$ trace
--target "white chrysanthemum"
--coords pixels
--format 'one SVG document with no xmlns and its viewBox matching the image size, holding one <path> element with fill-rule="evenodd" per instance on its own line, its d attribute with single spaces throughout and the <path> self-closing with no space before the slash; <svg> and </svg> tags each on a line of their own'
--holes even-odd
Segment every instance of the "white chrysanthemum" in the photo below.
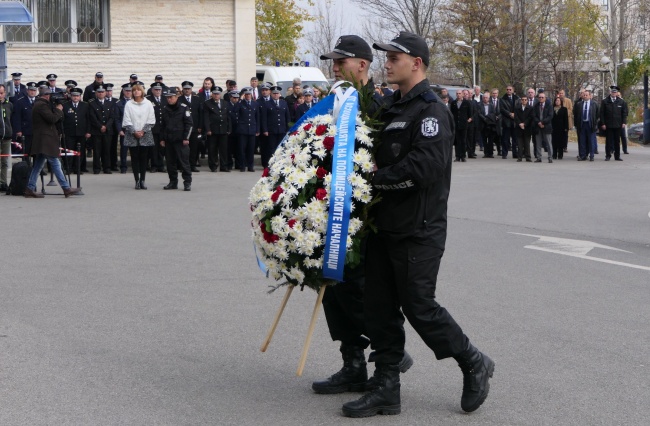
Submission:
<svg viewBox="0 0 650 426">
<path fill-rule="evenodd" d="M 292 277 L 300 284 L 304 281 L 305 276 L 304 272 L 297 268 L 298 267 L 293 267 L 289 272 Z"/>
<path fill-rule="evenodd" d="M 356 218 L 351 218 L 348 225 L 348 234 L 352 236 L 356 234 L 361 228 L 363 224 L 363 223 L 360 219 Z"/>
<path fill-rule="evenodd" d="M 284 218 L 281 216 L 276 216 L 271 219 L 271 225 L 273 234 L 274 233 L 276 233 L 276 230 L 280 230 L 284 228 L 285 222 Z M 267 230 L 267 231 L 271 231 L 272 230 Z"/>
<path fill-rule="evenodd" d="M 368 161 L 361 164 L 361 170 L 365 173 L 369 173 L 373 171 L 374 169 L 374 164 L 370 161 Z"/>
<path fill-rule="evenodd" d="M 348 181 L 351 185 L 354 188 L 359 186 L 365 182 L 365 181 L 360 175 L 355 173 L 351 173 L 348 177 Z"/>
<path fill-rule="evenodd" d="M 360 201 L 366 204 L 367 204 L 371 202 L 372 198 L 370 194 L 365 194 L 361 197 Z"/>
<path fill-rule="evenodd" d="M 323 180 L 325 185 L 328 187 L 331 185 L 332 175 L 331 173 L 328 173 L 324 178 Z M 327 187 L 328 191 L 329 193 L 329 189 Z"/>
</svg>

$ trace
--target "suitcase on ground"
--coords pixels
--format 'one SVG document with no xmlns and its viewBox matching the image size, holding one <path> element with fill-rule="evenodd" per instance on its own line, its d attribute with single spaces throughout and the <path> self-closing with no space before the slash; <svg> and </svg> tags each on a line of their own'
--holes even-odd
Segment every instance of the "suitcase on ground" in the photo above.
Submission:
<svg viewBox="0 0 650 426">
<path fill-rule="evenodd" d="M 7 195 L 13 195 L 20 196 L 24 195 L 25 190 L 27 186 L 29 178 L 32 168 L 26 161 L 22 161 L 13 165 L 11 175 L 11 180 L 7 191 Z"/>
</svg>

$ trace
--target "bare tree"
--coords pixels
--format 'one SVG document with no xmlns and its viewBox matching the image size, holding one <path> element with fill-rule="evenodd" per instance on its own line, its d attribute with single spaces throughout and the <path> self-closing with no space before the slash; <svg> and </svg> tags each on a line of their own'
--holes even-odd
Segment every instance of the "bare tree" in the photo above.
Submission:
<svg viewBox="0 0 650 426">
<path fill-rule="evenodd" d="M 333 78 L 332 67 L 332 61 L 328 60 L 326 61 L 320 60 L 320 55 L 331 51 L 339 37 L 344 34 L 343 17 L 343 9 L 337 9 L 332 0 L 328 0 L 324 2 L 318 3 L 317 12 L 314 17 L 315 21 L 314 29 L 305 36 L 306 46 L 309 53 L 313 53 L 315 57 L 315 64 L 329 78 Z"/>
</svg>

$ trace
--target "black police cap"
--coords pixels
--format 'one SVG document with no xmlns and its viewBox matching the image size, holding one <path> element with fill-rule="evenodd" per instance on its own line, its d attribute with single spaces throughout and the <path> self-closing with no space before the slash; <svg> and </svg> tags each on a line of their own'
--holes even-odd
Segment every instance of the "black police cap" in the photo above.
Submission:
<svg viewBox="0 0 650 426">
<path fill-rule="evenodd" d="M 214 86 L 216 87 L 212 88 L 211 93 L 216 94 L 220 94 L 224 91 L 223 90 L 221 87 L 217 86 Z"/>
<path fill-rule="evenodd" d="M 110 83 L 105 83 L 104 86 L 107 91 L 109 90 L 113 90 L 114 86 L 114 84 Z"/>
<path fill-rule="evenodd" d="M 36 82 L 28 82 L 26 85 L 27 89 L 30 89 L 37 90 L 39 86 Z"/>
<path fill-rule="evenodd" d="M 49 85 L 48 81 L 44 80 L 42 81 L 40 81 L 37 83 L 38 87 L 49 87 Z"/>
<path fill-rule="evenodd" d="M 48 74 L 46 77 L 47 80 L 55 80 L 59 77 L 55 74 Z"/>
<path fill-rule="evenodd" d="M 320 56 L 321 60 L 331 59 L 354 58 L 360 58 L 372 61 L 373 57 L 371 49 L 367 42 L 360 37 L 355 35 L 346 35 L 340 37 L 337 41 L 335 47 L 332 52 L 327 53 Z"/>
<path fill-rule="evenodd" d="M 610 92 L 619 92 L 620 90 L 621 89 L 617 86 L 613 85 L 611 86 L 610 87 Z"/>
<path fill-rule="evenodd" d="M 193 88 L 193 83 L 189 81 L 183 81 L 181 85 L 183 89 L 189 88 Z"/>
<path fill-rule="evenodd" d="M 154 82 L 156 83 L 152 83 L 150 86 L 151 89 L 163 89 L 162 84 L 159 82 Z"/>
<path fill-rule="evenodd" d="M 84 91 L 80 88 L 75 87 L 70 90 L 70 94 L 77 95 L 81 95 L 83 92 Z"/>
<path fill-rule="evenodd" d="M 130 83 L 126 83 L 121 86 L 121 88 L 124 90 L 132 90 L 132 84 Z"/>
<path fill-rule="evenodd" d="M 167 89 L 164 93 L 164 96 L 178 96 L 179 94 L 176 89 L 177 88 L 171 88 Z"/>
<path fill-rule="evenodd" d="M 77 87 L 76 86 L 78 85 L 76 81 L 72 80 L 68 80 L 64 82 L 65 86 Z"/>
<path fill-rule="evenodd" d="M 429 50 L 428 46 L 423 38 L 410 32 L 402 31 L 399 35 L 387 43 L 374 43 L 373 47 L 378 50 L 405 53 L 413 57 L 420 57 L 425 66 L 429 66 Z"/>
<path fill-rule="evenodd" d="M 11 74 L 13 78 L 13 79 L 20 80 L 22 75 L 23 74 L 19 72 L 15 72 Z"/>
</svg>

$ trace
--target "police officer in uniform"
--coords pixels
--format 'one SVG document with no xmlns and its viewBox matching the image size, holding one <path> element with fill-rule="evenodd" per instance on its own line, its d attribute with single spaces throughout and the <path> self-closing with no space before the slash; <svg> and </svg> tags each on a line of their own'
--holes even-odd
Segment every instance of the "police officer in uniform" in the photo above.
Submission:
<svg viewBox="0 0 650 426">
<path fill-rule="evenodd" d="M 225 101 L 221 99 L 222 88 L 216 85 L 211 92 L 211 99 L 205 102 L 203 106 L 204 118 L 203 120 L 207 138 L 208 154 L 208 164 L 212 172 L 216 172 L 218 168 L 222 172 L 229 172 L 227 161 L 228 149 L 228 136 L 232 131 L 231 115 Z"/>
<path fill-rule="evenodd" d="M 183 92 L 183 95 L 180 99 L 181 103 L 185 104 L 192 115 L 193 125 L 193 130 L 190 139 L 190 155 L 189 159 L 192 172 L 199 172 L 196 165 L 200 165 L 198 157 L 199 155 L 199 142 L 198 138 L 202 131 L 202 117 L 201 110 L 202 102 L 198 96 L 194 95 L 192 91 L 193 83 L 189 81 L 185 81 L 181 84 Z"/>
<path fill-rule="evenodd" d="M 228 169 L 232 171 L 233 167 L 240 169 L 240 163 L 238 147 L 239 137 L 237 131 L 237 118 L 235 114 L 236 107 L 240 99 L 239 91 L 233 90 L 227 93 L 228 97 L 227 104 L 231 119 L 232 131 L 228 139 L 228 153 L 227 157 L 228 161 Z"/>
<path fill-rule="evenodd" d="M 128 149 L 124 145 L 125 132 L 123 130 L 122 125 L 124 114 L 125 104 L 130 101 L 132 97 L 132 83 L 126 83 L 121 86 L 121 98 L 116 103 L 114 108 L 115 112 L 115 126 L 120 148 L 120 170 L 121 174 L 126 174 L 127 170 L 127 159 Z"/>
<path fill-rule="evenodd" d="M 110 163 L 110 148 L 111 140 L 114 134 L 114 124 L 115 118 L 113 104 L 105 101 L 106 91 L 104 85 L 99 85 L 95 90 L 95 98 L 90 100 L 89 105 L 89 112 L 90 132 L 92 136 L 93 144 L 93 170 L 94 174 L 98 174 L 103 170 L 105 174 L 112 174 Z"/>
<path fill-rule="evenodd" d="M 344 270 L 345 282 L 332 286 L 328 286 L 323 296 L 323 308 L 332 340 L 341 342 L 340 349 L 343 361 L 342 369 L 325 380 L 314 381 L 311 388 L 318 394 L 329 394 L 347 391 L 368 391 L 376 387 L 378 382 L 374 376 L 368 380 L 366 361 L 364 350 L 369 346 L 363 312 L 363 291 L 365 280 L 365 256 L 362 255 L 361 262 L 356 268 Z M 383 104 L 382 96 L 374 90 L 374 82 L 368 77 L 368 71 L 373 58 L 370 46 L 361 38 L 355 35 L 344 35 L 338 39 L 333 51 L 320 56 L 321 60 L 333 60 L 333 70 L 336 80 L 350 80 L 356 83 L 362 97 L 373 97 L 366 113 L 371 117 L 375 117 Z M 414 360 L 405 352 L 399 364 L 400 372 L 406 372 L 411 366 Z M 362 252 L 365 246 L 365 239 L 362 243 Z M 374 355 L 370 354 L 371 361 Z"/>
<path fill-rule="evenodd" d="M 606 161 L 610 161 L 611 156 L 613 152 L 616 161 L 623 161 L 620 155 L 620 147 L 621 133 L 625 131 L 628 113 L 628 108 L 626 103 L 622 98 L 618 97 L 619 87 L 615 86 L 610 86 L 610 96 L 601 101 L 600 114 L 601 127 L 606 133 Z"/>
<path fill-rule="evenodd" d="M 105 102 L 112 104 L 114 118 L 114 123 L 110 146 L 110 161 L 111 171 L 117 171 L 119 170 L 117 166 L 118 162 L 118 145 L 120 145 L 120 141 L 123 140 L 120 135 L 122 128 L 123 108 L 120 112 L 117 105 L 120 99 L 113 96 L 114 84 L 110 83 L 105 83 L 106 93 Z"/>
<path fill-rule="evenodd" d="M 64 117 L 63 124 L 66 148 L 70 150 L 79 150 L 81 156 L 75 156 L 72 168 L 74 174 L 80 172 L 87 171 L 86 167 L 86 140 L 90 138 L 88 114 L 89 114 L 89 105 L 85 102 L 81 101 L 82 92 L 82 88 L 73 88 L 70 92 L 71 101 L 66 102 L 63 106 Z"/>
<path fill-rule="evenodd" d="M 170 182 L 163 188 L 166 190 L 178 189 L 178 177 L 177 162 L 181 165 L 185 191 L 190 191 L 192 179 L 191 169 L 189 160 L 190 150 L 190 139 L 193 129 L 193 125 L 192 114 L 188 106 L 180 100 L 179 95 L 175 88 L 170 88 L 165 94 L 168 104 L 162 107 L 162 117 L 160 125 L 160 144 L 165 147 L 167 167 Z"/>
<path fill-rule="evenodd" d="M 256 101 L 252 101 L 252 87 L 245 87 L 240 94 L 245 97 L 237 103 L 234 109 L 236 131 L 238 135 L 239 168 L 241 172 L 245 172 L 247 168 L 249 172 L 254 172 L 254 159 L 255 139 L 260 133 L 261 122 L 259 116 L 259 108 Z"/>
<path fill-rule="evenodd" d="M 156 123 L 152 129 L 152 133 L 154 140 L 154 146 L 151 151 L 151 172 L 167 172 L 164 165 L 165 148 L 160 145 L 160 124 L 162 116 L 162 109 L 167 103 L 167 98 L 162 95 L 163 90 L 167 90 L 169 89 L 158 81 L 151 84 L 150 87 L 151 94 L 146 97 L 153 105 L 156 118 Z M 161 81 L 163 77 L 159 75 L 156 77 L 157 81 L 159 76 Z"/>
<path fill-rule="evenodd" d="M 360 399 L 343 405 L 343 414 L 352 417 L 364 417 L 380 414 L 398 414 L 401 410 L 399 369 L 398 364 L 403 356 L 405 337 L 403 323 L 405 316 L 423 340 L 434 352 L 437 359 L 455 357 L 465 377 L 461 406 L 464 411 L 474 411 L 484 402 L 489 390 L 489 377 L 493 374 L 494 363 L 474 347 L 448 312 L 435 299 L 436 279 L 446 239 L 447 203 L 450 187 L 454 133 L 453 116 L 431 89 L 425 73 L 429 63 L 429 49 L 424 39 L 410 32 L 402 32 L 387 44 L 374 44 L 373 48 L 387 52 L 386 69 L 389 83 L 398 85 L 399 90 L 394 93 L 381 117 L 383 123 L 376 157 L 377 167 L 372 182 L 381 200 L 370 213 L 379 232 L 370 234 L 367 245 L 366 278 L 364 305 L 367 330 L 375 352 L 378 386 Z"/>
<path fill-rule="evenodd" d="M 83 99 L 84 102 L 89 102 L 90 100 L 95 98 L 95 93 L 98 87 L 103 86 L 103 72 L 96 72 L 94 82 L 84 88 Z"/>
<path fill-rule="evenodd" d="M 5 84 L 7 91 L 7 97 L 9 101 L 13 103 L 22 97 L 27 96 L 27 87 L 23 84 L 21 82 L 22 73 L 18 72 L 15 72 L 11 74 L 13 79 L 9 81 Z"/>
<path fill-rule="evenodd" d="M 32 122 L 32 111 L 38 90 L 38 84 L 35 82 L 29 82 L 27 85 L 27 96 L 17 99 L 14 103 L 14 110 L 11 118 L 12 120 L 12 127 L 14 134 L 14 140 L 17 140 L 22 137 L 23 153 L 28 155 L 31 153 L 31 149 L 33 137 Z M 30 162 L 30 157 L 25 157 L 26 161 Z"/>
<path fill-rule="evenodd" d="M 279 86 L 273 86 L 271 89 L 271 100 L 267 102 L 265 110 L 266 114 L 262 118 L 262 126 L 261 130 L 263 135 L 266 136 L 266 143 L 261 144 L 261 159 L 263 167 L 267 168 L 270 159 L 276 150 L 289 128 L 287 124 L 291 121 L 288 104 L 281 98 L 282 88 Z"/>
<path fill-rule="evenodd" d="M 46 77 L 50 91 L 53 93 L 64 92 L 65 90 L 56 86 L 56 81 L 58 77 L 56 74 L 48 74 Z"/>
</svg>

